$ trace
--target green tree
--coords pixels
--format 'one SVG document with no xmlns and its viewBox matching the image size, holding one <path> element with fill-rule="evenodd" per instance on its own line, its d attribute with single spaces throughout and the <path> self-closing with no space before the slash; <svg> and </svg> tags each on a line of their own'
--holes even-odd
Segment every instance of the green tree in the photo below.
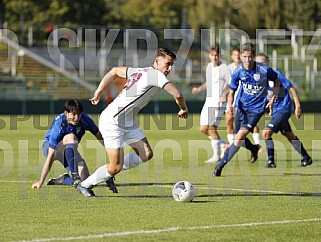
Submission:
<svg viewBox="0 0 321 242">
<path fill-rule="evenodd" d="M 0 22 L 19 23 L 21 28 L 21 23 L 30 24 L 42 23 L 50 21 L 56 24 L 73 25 L 103 25 L 112 28 L 118 27 L 133 28 L 151 28 L 155 29 L 174 28 L 180 28 L 185 19 L 189 27 L 194 29 L 196 34 L 203 28 L 209 28 L 214 21 L 217 28 L 225 28 L 227 27 L 238 28 L 248 33 L 251 37 L 255 37 L 256 28 L 301 28 L 305 30 L 314 30 L 320 27 L 321 21 L 321 0 L 258 0 L 254 1 L 248 0 L 189 0 L 179 1 L 157 0 L 143 1 L 145 0 L 96 0 L 92 2 L 85 0 L 53 0 L 49 1 L 37 0 L 1 0 Z"/>
<path fill-rule="evenodd" d="M 5 21 L 10 22 L 17 22 L 21 21 L 21 17 L 23 17 L 23 21 L 28 24 L 50 21 L 58 23 L 66 24 L 102 24 L 107 18 L 105 14 L 111 11 L 105 1 L 106 0 L 95 0 L 94 4 L 88 1 L 84 0 L 72 1 L 74 0 L 53 0 L 49 1 L 31 0 L 4 0 L 5 8 L 6 8 Z"/>
<path fill-rule="evenodd" d="M 276 29 L 280 28 L 281 24 L 280 19 L 281 21 L 282 16 L 282 12 L 280 11 L 281 1 L 277 0 L 267 0 L 269 1 L 265 1 L 265 3 L 267 6 L 267 7 L 264 11 L 264 27 L 268 29 Z"/>
<path fill-rule="evenodd" d="M 303 2 L 299 0 L 285 0 L 284 9 L 285 22 L 288 27 L 301 28 L 305 30 L 314 30 L 320 27 L 321 21 L 321 0 L 307 0 Z"/>
<path fill-rule="evenodd" d="M 179 28 L 180 24 L 182 9 L 184 8 L 184 4 L 178 1 L 156 0 L 147 1 L 141 0 L 128 0 L 124 5 L 122 12 L 124 17 L 125 27 L 150 27 L 163 29 L 166 28 Z"/>
</svg>

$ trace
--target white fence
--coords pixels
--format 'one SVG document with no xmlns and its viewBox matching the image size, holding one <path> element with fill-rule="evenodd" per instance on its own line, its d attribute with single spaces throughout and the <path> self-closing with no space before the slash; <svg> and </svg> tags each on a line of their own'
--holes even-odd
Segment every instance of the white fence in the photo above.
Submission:
<svg viewBox="0 0 321 242">
<path fill-rule="evenodd" d="M 321 97 L 320 77 L 321 77 L 319 58 L 320 54 L 319 50 L 321 41 L 321 30 L 312 31 L 294 30 L 257 30 L 256 39 L 251 40 L 247 34 L 240 30 L 220 30 L 210 29 L 201 31 L 201 36 L 197 39 L 193 30 L 163 30 L 163 40 L 159 39 L 159 32 L 148 30 L 142 30 L 108 29 L 104 27 L 91 28 L 79 26 L 75 29 L 55 26 L 44 46 L 34 46 L 35 40 L 35 26 L 29 26 L 27 34 L 27 42 L 29 47 L 23 47 L 13 40 L 4 35 L 0 36 L 0 39 L 6 41 L 15 51 L 8 54 L 8 61 L 11 65 L 11 75 L 16 76 L 17 58 L 26 55 L 62 74 L 68 76 L 71 81 L 83 86 L 92 92 L 97 82 L 111 67 L 121 65 L 138 66 L 144 66 L 152 64 L 154 50 L 168 38 L 167 44 L 177 51 L 178 57 L 170 78 L 180 83 L 183 88 L 190 88 L 191 85 L 198 84 L 204 80 L 205 67 L 208 61 L 207 50 L 214 43 L 220 43 L 223 59 L 229 63 L 229 54 L 233 46 L 237 46 L 246 41 L 250 41 L 256 44 L 258 52 L 264 52 L 270 56 L 272 67 L 282 71 L 291 79 L 306 98 L 314 98 Z M 145 44 L 139 43 L 140 39 L 144 40 Z"/>
</svg>

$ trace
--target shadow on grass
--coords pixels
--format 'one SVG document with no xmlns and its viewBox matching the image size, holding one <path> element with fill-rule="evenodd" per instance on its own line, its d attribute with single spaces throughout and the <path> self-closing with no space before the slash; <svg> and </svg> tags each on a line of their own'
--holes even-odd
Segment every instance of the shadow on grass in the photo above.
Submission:
<svg viewBox="0 0 321 242">
<path fill-rule="evenodd" d="M 320 197 L 321 195 L 321 193 L 281 193 L 283 194 L 277 193 L 249 193 L 231 194 L 227 194 L 221 193 L 219 194 L 205 194 L 197 196 L 198 197 L 205 197 L 203 198 L 210 197 L 221 197 L 219 198 L 226 197 Z"/>
<path fill-rule="evenodd" d="M 152 186 L 156 187 L 158 186 L 162 187 L 167 186 L 175 186 L 173 185 L 177 182 L 172 183 L 168 182 L 169 183 L 119 183 L 115 182 L 118 188 L 119 187 L 135 187 L 148 186 Z M 206 185 L 205 183 L 193 183 L 194 186 L 199 186 Z M 101 183 L 96 186 L 101 186 L 105 187 L 106 185 L 105 183 Z"/>
<path fill-rule="evenodd" d="M 252 194 L 254 193 L 248 194 L 250 193 L 234 194 L 227 194 L 222 193 L 218 194 L 208 194 L 196 195 L 195 199 L 190 203 L 211 203 L 220 201 L 216 199 L 220 199 L 236 197 L 267 197 L 265 198 L 274 197 L 321 197 L 321 193 L 286 193 L 282 194 L 278 193 L 268 193 L 264 194 L 260 193 Z M 126 198 L 133 199 L 146 199 L 144 198 L 151 199 L 173 199 L 171 195 L 121 195 L 117 194 L 117 195 L 110 196 L 106 195 L 96 195 L 96 198 L 105 199 L 107 198 L 110 199 Z M 206 198 L 211 200 L 203 200 L 206 199 Z"/>
<path fill-rule="evenodd" d="M 217 202 L 216 198 L 221 198 L 219 199 L 231 197 L 267 197 L 265 198 L 274 197 L 321 197 L 321 193 L 305 192 L 286 192 L 282 193 L 278 192 L 257 192 L 253 191 L 249 192 L 243 191 L 244 192 L 225 193 L 219 192 L 221 193 L 204 194 L 196 195 L 196 200 L 191 203 L 200 203 Z M 97 198 L 125 198 L 142 199 L 146 198 L 157 199 L 165 199 L 172 198 L 171 193 L 165 194 L 152 195 L 148 194 L 128 194 L 124 195 L 120 193 L 116 194 L 98 195 Z M 117 184 L 118 187 L 141 187 L 156 186 L 154 187 L 161 186 L 159 187 L 166 186 L 172 186 L 172 183 L 126 183 L 124 184 Z M 193 184 L 196 186 L 202 186 L 207 185 L 204 183 Z M 212 198 L 209 200 L 201 200 L 205 198 Z M 316 174 L 304 174 L 307 175 L 318 175 Z"/>
</svg>

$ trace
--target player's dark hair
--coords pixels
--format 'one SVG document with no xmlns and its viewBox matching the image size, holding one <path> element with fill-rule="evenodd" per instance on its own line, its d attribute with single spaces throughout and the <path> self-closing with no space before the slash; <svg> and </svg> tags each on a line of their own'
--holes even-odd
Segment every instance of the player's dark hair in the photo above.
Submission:
<svg viewBox="0 0 321 242">
<path fill-rule="evenodd" d="M 240 48 L 236 47 L 237 48 L 233 48 L 231 52 L 232 54 L 232 52 L 236 51 L 240 53 Z"/>
<path fill-rule="evenodd" d="M 83 106 L 80 102 L 79 100 L 75 99 L 73 100 L 69 100 L 65 102 L 64 106 L 64 110 L 69 113 L 72 112 L 82 113 L 83 111 Z"/>
<path fill-rule="evenodd" d="M 176 58 L 176 56 L 173 52 L 166 48 L 159 48 L 156 53 L 156 57 L 160 56 L 164 57 L 166 56 L 170 56 L 174 61 Z"/>
<path fill-rule="evenodd" d="M 247 52 L 251 52 L 254 57 L 255 53 L 255 48 L 253 44 L 249 42 L 245 43 L 241 46 L 241 53 Z"/>
<path fill-rule="evenodd" d="M 210 52 L 214 52 L 219 55 L 220 53 L 220 49 L 218 45 L 213 47 L 210 49 Z"/>
<path fill-rule="evenodd" d="M 265 59 L 265 60 L 264 64 L 269 65 L 270 60 L 268 55 L 267 55 L 264 53 L 260 53 L 255 57 L 264 57 Z"/>
</svg>

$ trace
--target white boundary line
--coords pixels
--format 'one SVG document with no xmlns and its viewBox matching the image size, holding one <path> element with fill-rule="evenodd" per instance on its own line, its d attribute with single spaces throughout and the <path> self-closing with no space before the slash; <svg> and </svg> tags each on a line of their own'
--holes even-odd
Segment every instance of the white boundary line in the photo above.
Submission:
<svg viewBox="0 0 321 242">
<path fill-rule="evenodd" d="M 258 190 L 254 189 L 252 190 L 248 189 L 230 188 L 223 188 L 207 187 L 203 185 L 199 186 L 195 186 L 196 189 L 211 190 L 216 190 L 233 191 L 247 192 L 258 193 L 274 193 L 283 194 L 287 194 L 287 192 L 278 191 L 264 190 Z M 167 185 L 152 185 L 155 187 L 171 187 L 173 186 Z M 303 194 L 301 193 L 290 193 L 293 194 Z"/>
<path fill-rule="evenodd" d="M 69 241 L 74 240 L 93 239 L 97 239 L 109 237 L 116 237 L 133 235 L 146 234 L 156 234 L 172 232 L 178 231 L 189 230 L 198 230 L 211 229 L 220 228 L 243 227 L 250 227 L 259 226 L 272 225 L 287 224 L 296 223 L 313 222 L 317 222 L 321 221 L 321 218 L 310 218 L 312 219 L 292 220 L 271 221 L 265 222 L 256 222 L 248 223 L 234 224 L 208 225 L 202 226 L 180 227 L 171 227 L 155 230 L 145 230 L 127 231 L 111 233 L 104 233 L 95 235 L 91 235 L 72 237 L 43 238 L 30 240 L 23 240 L 18 242 L 37 242 L 58 241 Z"/>
<path fill-rule="evenodd" d="M 29 183 L 30 182 L 31 184 L 31 181 L 25 181 L 11 180 L 0 180 L 0 183 Z"/>
<path fill-rule="evenodd" d="M 290 193 L 294 195 L 299 194 L 304 194 L 302 193 L 285 192 L 281 191 L 265 190 L 260 190 L 252 189 L 254 190 L 249 189 L 233 188 L 221 188 L 209 187 L 202 185 L 198 186 L 194 186 L 196 187 L 196 189 L 210 190 L 214 190 L 233 191 L 245 192 L 258 193 L 268 193 L 285 194 Z M 9 180 L 0 180 L 0 183 L 32 183 L 32 181 L 27 181 Z M 165 187 L 172 188 L 172 186 L 170 185 L 152 185 L 150 186 L 157 187 Z"/>
</svg>

